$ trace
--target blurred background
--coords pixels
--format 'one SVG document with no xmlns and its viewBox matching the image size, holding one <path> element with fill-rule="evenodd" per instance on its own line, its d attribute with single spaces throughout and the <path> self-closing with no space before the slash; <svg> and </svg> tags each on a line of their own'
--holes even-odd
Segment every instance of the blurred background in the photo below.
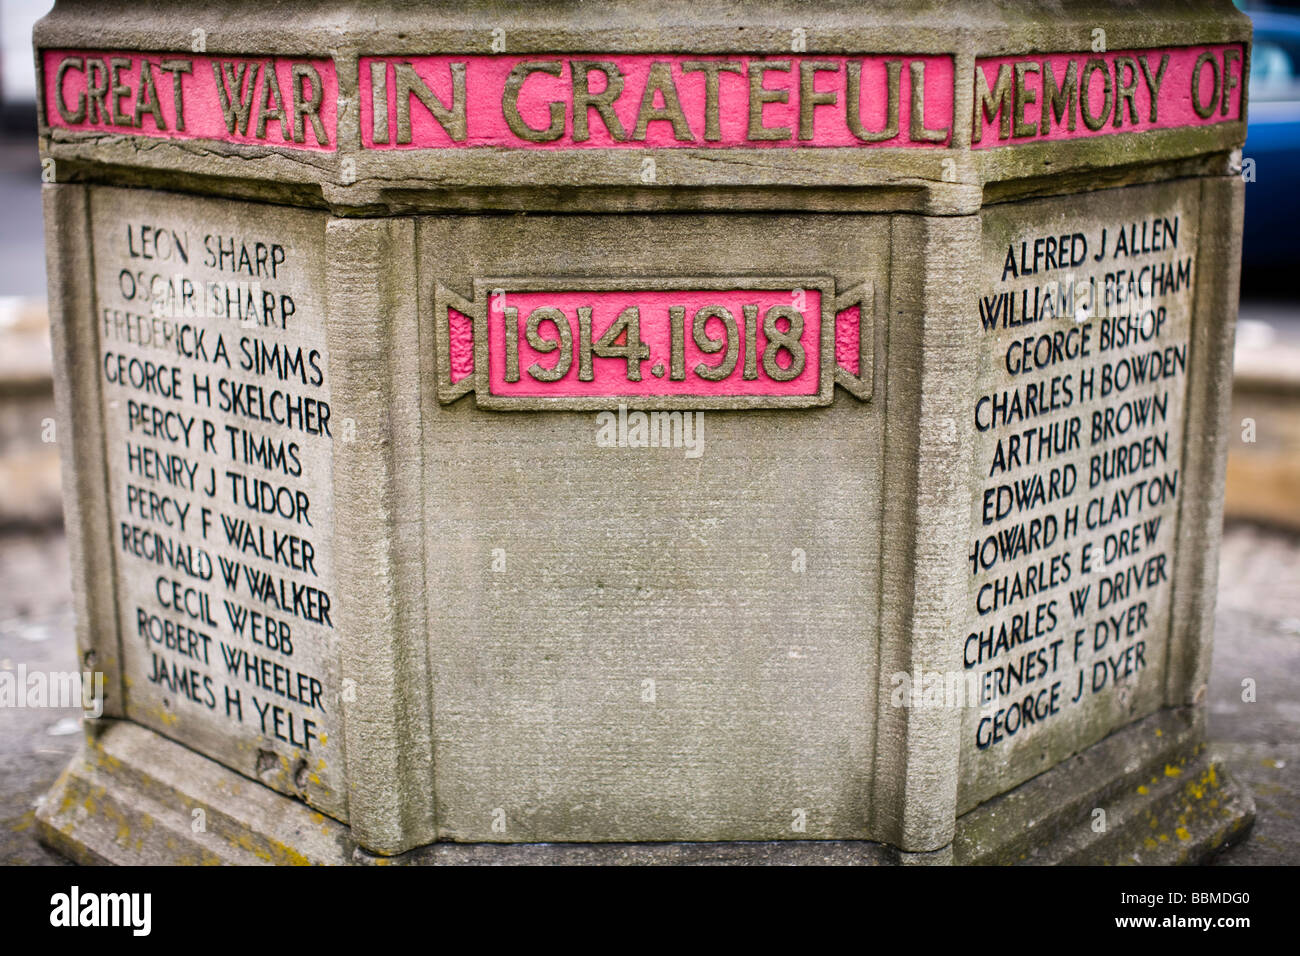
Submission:
<svg viewBox="0 0 1300 956">
<path fill-rule="evenodd" d="M 1300 2 L 1264 4 L 1240 1 L 1256 27 L 1250 79 L 1248 140 L 1243 152 L 1246 203 L 1243 263 L 1214 666 L 1210 690 L 1210 732 L 1214 745 L 1254 793 L 1260 813 L 1251 839 L 1220 857 L 1227 864 L 1300 863 L 1300 182 Z M 51 0 L 0 0 L 0 669 L 76 669 L 51 381 L 31 30 Z M 61 863 L 31 838 L 33 809 L 79 744 L 79 712 L 0 708 L 0 863 Z M 1257 699 L 1242 701 L 1242 681 L 1255 681 Z"/>
</svg>

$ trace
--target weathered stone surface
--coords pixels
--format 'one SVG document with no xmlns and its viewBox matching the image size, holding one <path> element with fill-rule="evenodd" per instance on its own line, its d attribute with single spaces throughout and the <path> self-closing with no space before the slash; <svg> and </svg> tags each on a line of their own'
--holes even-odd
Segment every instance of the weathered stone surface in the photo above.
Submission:
<svg viewBox="0 0 1300 956">
<path fill-rule="evenodd" d="M 959 819 L 953 857 L 957 864 L 1167 865 L 1201 861 L 1241 840 L 1254 823 L 1255 807 L 1249 792 L 1239 787 L 1220 761 L 1205 753 L 1199 716 L 1190 711 L 1166 710 L 1128 726 L 1016 789 L 982 804 Z"/>
<path fill-rule="evenodd" d="M 203 11 L 211 56 L 262 58 L 272 55 L 313 63 L 332 54 L 341 99 L 334 150 L 286 148 L 279 123 L 268 123 L 265 134 L 210 141 L 136 136 L 137 127 L 101 122 L 96 129 L 77 129 L 44 111 L 48 153 L 75 178 L 112 163 L 119 177 L 156 188 L 203 179 L 207 191 L 316 205 L 359 214 L 427 209 L 599 210 L 803 208 L 837 212 L 883 210 L 949 215 L 975 213 L 989 190 L 999 197 L 1085 189 L 1168 175 L 1142 166 L 1155 160 L 1183 164 L 1178 174 L 1207 173 L 1218 165 L 1207 158 L 1239 146 L 1244 137 L 1241 85 L 1233 89 L 1230 109 L 1186 127 L 1152 128 L 1148 114 L 1125 111 L 1122 125 L 1089 130 L 1076 113 L 1075 137 L 1066 144 L 1008 135 L 1015 147 L 971 150 L 977 61 L 1070 51 L 1084 64 L 1100 42 L 1114 56 L 1130 52 L 1241 44 L 1249 39 L 1249 21 L 1219 2 L 1145 4 L 1139 17 L 1124 3 L 1097 3 L 1071 9 L 1003 7 L 948 2 L 824 3 L 815 8 L 793 0 L 770 0 L 716 11 L 687 0 L 651 6 L 628 1 L 606 4 L 597 21 L 566 3 L 522 7 L 402 0 L 381 13 L 344 4 L 323 14 L 314 4 L 269 8 L 249 0 Z M 496 148 L 440 150 L 433 170 L 422 148 L 364 149 L 359 101 L 370 76 L 368 57 L 478 57 L 498 53 L 544 60 L 596 54 L 794 58 L 877 57 L 885 50 L 909 59 L 943 56 L 953 63 L 952 110 L 926 125 L 951 125 L 951 141 L 919 148 L 819 146 L 815 149 L 710 148 L 694 116 L 696 145 L 679 145 L 656 161 L 656 182 L 643 182 L 643 154 L 635 149 Z M 211 82 L 206 56 L 195 55 L 193 15 L 178 8 L 143 21 L 129 4 L 61 0 L 57 13 L 37 27 L 42 50 L 163 51 L 192 60 L 190 82 Z M 169 105 L 173 74 L 156 71 L 159 102 Z M 900 122 L 910 122 L 910 103 L 900 85 Z M 1187 100 L 1170 75 L 1164 96 Z M 123 102 L 133 120 L 140 83 Z M 629 90 L 626 107 L 639 105 L 638 90 Z M 500 99 L 486 104 L 500 123 Z M 1028 121 L 1039 117 L 1041 106 L 1029 106 Z"/>
<path fill-rule="evenodd" d="M 599 447 L 599 424 L 590 413 L 502 414 L 476 408 L 474 399 L 427 407 L 428 525 L 429 651 L 434 677 L 435 778 L 441 833 L 458 840 L 501 839 L 492 828 L 494 809 L 505 810 L 507 839 L 758 840 L 784 837 L 803 808 L 808 838 L 862 839 L 870 833 L 878 617 L 883 426 L 879 406 L 840 396 L 831 407 L 793 412 L 687 411 L 689 448 Z M 574 221 L 532 216 L 520 222 L 479 217 L 419 221 L 417 231 L 424 296 L 438 283 L 468 293 L 470 276 L 544 276 L 560 261 L 573 286 L 581 276 L 620 276 L 626 286 L 706 257 L 719 276 L 831 271 L 841 289 L 871 277 L 885 296 L 886 221 L 861 217 L 823 217 L 814 230 L 797 216 L 647 222 L 610 215 Z M 427 359 L 421 381 L 436 380 Z"/>
<path fill-rule="evenodd" d="M 108 466 L 107 505 L 119 615 L 125 715 L 346 820 L 337 706 L 339 690 L 334 636 L 331 455 L 328 352 L 323 341 L 324 218 L 312 212 L 278 208 L 273 215 L 244 205 L 103 189 L 92 191 L 89 211 L 94 245 L 96 317 L 103 382 L 103 438 Z"/>
<path fill-rule="evenodd" d="M 57 781 L 37 817 L 43 840 L 81 864 L 117 863 L 193 865 L 236 864 L 316 865 L 347 862 L 350 850 L 347 827 L 307 807 L 131 722 L 114 722 L 107 728 L 92 728 L 83 751 Z"/>
<path fill-rule="evenodd" d="M 971 627 L 963 646 L 963 666 L 975 679 L 981 703 L 999 697 L 1003 704 L 965 710 L 960 805 L 968 808 L 1161 706 L 1163 702 L 1180 489 L 1186 484 L 1184 408 L 1189 376 L 1188 345 L 1196 281 L 1215 282 L 1196 269 L 1200 215 L 1200 184 L 1137 187 L 1091 195 L 994 206 L 985 213 L 980 316 L 985 332 L 972 419 L 979 434 L 972 471 L 973 539 L 969 564 Z"/>
<path fill-rule="evenodd" d="M 1166 712 L 1133 725 L 1027 783 L 960 818 L 954 846 L 933 854 L 904 854 L 882 844 L 860 841 L 794 841 L 703 843 L 434 843 L 396 857 L 374 856 L 356 845 L 346 828 L 298 803 L 276 795 L 208 760 L 129 724 L 115 724 L 90 740 L 47 797 L 38 819 L 43 840 L 80 862 L 276 864 L 481 865 L 688 865 L 733 864 L 803 865 L 1176 864 L 1206 859 L 1241 840 L 1254 821 L 1254 804 L 1219 761 L 1206 756 L 1186 713 Z"/>
<path fill-rule="evenodd" d="M 402 6 L 385 19 L 341 7 L 284 36 L 283 7 L 213 24 L 211 47 L 184 49 L 189 19 L 156 17 L 66 3 L 38 29 L 59 410 L 76 427 L 64 457 L 82 652 L 107 674 L 104 728 L 40 816 L 49 838 L 107 858 L 169 853 L 197 796 L 156 762 L 156 744 L 210 783 L 221 825 L 190 848 L 232 861 L 249 840 L 273 859 L 442 861 L 645 858 L 635 842 L 668 842 L 664 860 L 732 859 L 747 844 L 762 858 L 1006 862 L 1041 833 L 1043 860 L 1172 858 L 1133 841 L 1143 814 L 1183 817 L 1189 859 L 1248 826 L 1251 805 L 1202 753 L 1241 211 L 1231 154 L 1243 138 L 1249 25 L 1224 5 L 1159 5 L 1140 19 L 1123 5 L 999 14 L 761 3 L 725 19 L 688 5 L 613 4 L 599 27 L 563 3 L 506 14 L 494 7 Z M 165 835 L 111 840 L 82 797 L 102 791 L 113 816 L 167 819 Z M 1060 788 L 1108 801 L 1120 822 L 1096 838 L 1075 830 Z M 329 816 L 320 845 L 289 812 L 287 838 L 269 820 L 292 796 Z M 1157 756 L 1194 782 L 1133 796 Z M 447 844 L 609 843 L 609 850 L 450 849 Z M 161 568 L 144 542 L 164 540 L 211 556 Z M 237 307 L 185 313 L 232 278 Z M 1025 428 L 1053 432 L 1062 447 L 1032 455 Z M 237 786 L 253 787 L 255 810 L 235 807 Z"/>
</svg>

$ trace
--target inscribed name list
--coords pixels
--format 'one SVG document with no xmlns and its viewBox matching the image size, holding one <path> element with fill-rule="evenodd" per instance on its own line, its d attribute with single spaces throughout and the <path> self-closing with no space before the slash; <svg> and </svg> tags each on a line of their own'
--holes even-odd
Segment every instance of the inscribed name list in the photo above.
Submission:
<svg viewBox="0 0 1300 956">
<path fill-rule="evenodd" d="M 118 611 L 128 716 L 325 810 L 340 812 L 342 760 L 337 727 L 334 584 L 329 546 L 332 527 L 331 446 L 340 424 L 331 417 L 323 318 L 322 218 L 317 214 L 163 195 L 101 188 L 92 194 L 96 313 Z"/>
<path fill-rule="evenodd" d="M 969 589 L 966 626 L 959 634 L 966 691 L 962 766 L 963 806 L 1002 790 L 1161 705 L 1177 525 L 1183 482 L 1183 434 L 1191 315 L 1196 283 L 1196 204 L 1174 185 L 1123 189 L 1089 197 L 1014 204 L 985 211 L 982 279 L 969 317 L 982 330 L 977 385 L 967 410 L 976 448 L 971 478 L 973 539 L 963 544 Z"/>
</svg>

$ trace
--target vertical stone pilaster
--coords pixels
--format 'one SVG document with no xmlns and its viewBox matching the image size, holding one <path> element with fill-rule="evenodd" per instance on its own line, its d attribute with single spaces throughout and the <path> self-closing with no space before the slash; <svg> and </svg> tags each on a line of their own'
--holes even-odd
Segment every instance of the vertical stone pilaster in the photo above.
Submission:
<svg viewBox="0 0 1300 956">
<path fill-rule="evenodd" d="M 905 261 L 895 260 L 890 288 L 885 398 L 887 423 L 883 526 L 888 528 L 882 548 L 881 653 L 874 798 L 875 832 L 905 852 L 939 850 L 952 840 L 955 822 L 961 708 L 894 707 L 896 673 L 907 673 L 910 679 L 960 670 L 959 644 L 953 632 L 960 624 L 965 595 L 962 543 L 969 539 L 969 506 L 965 477 L 970 445 L 963 415 L 974 379 L 974 328 L 964 294 L 980 248 L 979 217 L 898 217 L 892 223 L 891 248 L 914 250 Z"/>
<path fill-rule="evenodd" d="M 56 436 L 60 448 L 66 531 L 68 540 L 79 670 L 104 674 L 103 717 L 123 717 L 125 704 L 115 582 L 112 530 L 109 517 L 96 306 L 91 279 L 93 268 L 88 187 L 48 184 L 43 187 L 50 323 L 57 419 Z"/>
<path fill-rule="evenodd" d="M 1182 495 L 1165 695 L 1166 705 L 1178 706 L 1203 702 L 1211 662 L 1227 449 L 1237 429 L 1228 419 L 1231 401 L 1234 346 L 1240 270 L 1244 185 L 1237 176 L 1202 180 L 1200 192 L 1199 248 L 1195 265 L 1198 290 L 1191 332 L 1189 378 L 1184 443 Z"/>
<path fill-rule="evenodd" d="M 345 746 L 348 761 L 349 817 L 357 841 L 367 849 L 380 854 L 396 853 L 436 839 L 427 649 L 425 640 L 420 391 L 413 223 L 401 220 L 332 220 L 327 227 L 330 374 L 336 427 L 334 453 L 335 546 Z"/>
</svg>

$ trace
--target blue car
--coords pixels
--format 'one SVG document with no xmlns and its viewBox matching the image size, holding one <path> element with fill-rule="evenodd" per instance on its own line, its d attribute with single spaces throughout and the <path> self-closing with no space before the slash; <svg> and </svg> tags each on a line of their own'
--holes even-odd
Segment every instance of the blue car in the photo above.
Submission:
<svg viewBox="0 0 1300 956">
<path fill-rule="evenodd" d="M 1280 5 L 1239 4 L 1252 19 L 1254 32 L 1249 81 L 1249 109 L 1247 138 L 1242 157 L 1254 161 L 1254 182 L 1248 180 L 1245 192 L 1245 217 L 1243 247 L 1243 270 L 1253 276 L 1282 269 L 1294 270 L 1300 263 L 1300 189 L 1295 179 L 1300 172 L 1300 4 L 1288 9 Z"/>
</svg>

